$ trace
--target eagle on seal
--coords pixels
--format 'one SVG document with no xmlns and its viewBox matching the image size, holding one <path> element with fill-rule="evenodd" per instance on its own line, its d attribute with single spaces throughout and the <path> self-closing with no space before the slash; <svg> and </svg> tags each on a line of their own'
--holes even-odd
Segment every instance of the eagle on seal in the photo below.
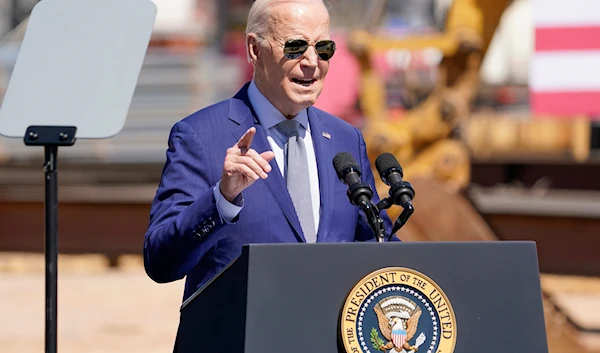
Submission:
<svg viewBox="0 0 600 353">
<path fill-rule="evenodd" d="M 392 296 L 383 299 L 375 305 L 374 310 L 377 316 L 380 331 L 388 342 L 377 349 L 381 350 L 389 350 L 393 349 L 398 352 L 405 350 L 406 352 L 419 350 L 416 346 L 412 346 L 407 342 L 415 335 L 418 326 L 418 322 L 422 312 L 420 308 L 412 301 L 404 297 L 398 296 Z"/>
</svg>

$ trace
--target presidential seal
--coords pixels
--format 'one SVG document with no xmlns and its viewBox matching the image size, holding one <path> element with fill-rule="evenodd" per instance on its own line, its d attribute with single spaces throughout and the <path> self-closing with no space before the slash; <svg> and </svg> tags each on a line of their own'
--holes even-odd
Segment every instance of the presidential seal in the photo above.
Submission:
<svg viewBox="0 0 600 353">
<path fill-rule="evenodd" d="M 377 352 L 394 353 L 410 353 L 414 352 L 435 353 L 453 353 L 456 341 L 456 319 L 451 304 L 442 289 L 427 276 L 409 268 L 391 267 L 376 271 L 363 278 L 351 291 L 345 303 L 341 316 L 341 337 L 346 353 L 373 353 Z"/>
</svg>

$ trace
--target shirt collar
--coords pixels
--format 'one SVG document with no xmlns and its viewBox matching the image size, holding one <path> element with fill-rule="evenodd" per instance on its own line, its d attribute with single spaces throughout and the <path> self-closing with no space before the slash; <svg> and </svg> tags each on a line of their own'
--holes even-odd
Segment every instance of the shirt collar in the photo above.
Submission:
<svg viewBox="0 0 600 353">
<path fill-rule="evenodd" d="M 286 117 L 272 105 L 268 99 L 260 92 L 255 83 L 252 79 L 248 89 L 248 98 L 257 115 L 258 120 L 265 130 L 267 130 L 273 127 L 282 121 L 286 120 Z M 309 130 L 307 109 L 302 109 L 293 119 L 299 122 L 304 129 Z"/>
</svg>

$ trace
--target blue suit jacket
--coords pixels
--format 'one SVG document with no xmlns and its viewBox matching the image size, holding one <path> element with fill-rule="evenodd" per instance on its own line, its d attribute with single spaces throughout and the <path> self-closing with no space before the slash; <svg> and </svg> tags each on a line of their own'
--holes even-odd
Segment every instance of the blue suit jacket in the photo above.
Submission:
<svg viewBox="0 0 600 353">
<path fill-rule="evenodd" d="M 242 246 L 249 243 L 295 243 L 306 242 L 284 180 L 275 160 L 271 161 L 272 171 L 266 180 L 260 179 L 243 192 L 244 206 L 234 225 L 221 222 L 215 203 L 213 187 L 220 180 L 226 151 L 235 144 L 248 128 L 255 126 L 257 130 L 251 147 L 261 153 L 271 148 L 248 100 L 246 84 L 234 97 L 201 110 L 175 124 L 170 133 L 166 161 L 158 190 L 151 206 L 150 223 L 145 237 L 144 258 L 146 271 L 153 280 L 160 283 L 170 282 L 186 277 L 184 300 L 217 274 L 225 266 L 241 254 Z M 373 234 L 363 213 L 350 203 L 346 195 L 348 187 L 338 179 L 332 161 L 338 152 L 350 152 L 360 165 L 363 179 L 375 190 L 374 181 L 363 138 L 359 130 L 346 122 L 321 110 L 312 107 L 307 110 L 315 150 L 320 187 L 320 222 L 317 234 L 317 242 L 348 242 L 373 240 Z M 390 219 L 382 211 L 388 235 L 391 229 Z M 379 199 L 375 194 L 373 201 L 378 203 Z"/>
</svg>

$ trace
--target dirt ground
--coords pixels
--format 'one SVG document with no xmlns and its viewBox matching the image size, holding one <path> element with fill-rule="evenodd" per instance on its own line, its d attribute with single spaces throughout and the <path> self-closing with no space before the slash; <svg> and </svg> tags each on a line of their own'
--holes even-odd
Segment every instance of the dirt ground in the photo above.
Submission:
<svg viewBox="0 0 600 353">
<path fill-rule="evenodd" d="M 126 353 L 144 352 L 149 353 L 159 353 L 171 352 L 177 327 L 179 308 L 183 291 L 183 281 L 166 284 L 156 284 L 145 275 L 143 268 L 135 267 L 124 270 L 59 271 L 58 292 L 58 352 L 63 353 Z M 45 313 L 45 281 L 44 272 L 38 270 L 4 271 L 0 270 L 0 353 L 38 353 L 44 351 Z"/>
</svg>

